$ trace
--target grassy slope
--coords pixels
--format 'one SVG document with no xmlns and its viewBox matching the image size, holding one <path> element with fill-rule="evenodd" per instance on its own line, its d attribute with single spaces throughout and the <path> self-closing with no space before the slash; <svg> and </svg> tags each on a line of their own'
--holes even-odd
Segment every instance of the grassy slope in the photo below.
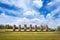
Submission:
<svg viewBox="0 0 60 40">
<path fill-rule="evenodd" d="M 60 34 L 54 33 L 56 32 L 0 32 L 0 40 L 60 40 Z"/>
</svg>

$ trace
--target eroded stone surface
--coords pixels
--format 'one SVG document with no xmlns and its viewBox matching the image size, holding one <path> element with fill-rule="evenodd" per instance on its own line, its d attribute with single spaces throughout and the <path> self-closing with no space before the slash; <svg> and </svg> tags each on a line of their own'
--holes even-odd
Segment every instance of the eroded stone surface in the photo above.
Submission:
<svg viewBox="0 0 60 40">
<path fill-rule="evenodd" d="M 46 31 L 48 31 L 48 25 L 46 25 Z"/>
<path fill-rule="evenodd" d="M 43 26 L 41 24 L 40 30 L 43 31 Z"/>
<path fill-rule="evenodd" d="M 21 31 L 21 25 L 19 25 L 18 30 L 19 31 Z"/>
<path fill-rule="evenodd" d="M 13 31 L 15 31 L 16 25 L 13 26 Z"/>
<path fill-rule="evenodd" d="M 30 31 L 32 31 L 32 24 L 30 24 Z"/>
<path fill-rule="evenodd" d="M 28 30 L 27 29 L 27 25 L 25 23 L 24 27 L 24 31 Z"/>
<path fill-rule="evenodd" d="M 37 25 L 35 25 L 35 31 L 37 31 Z"/>
</svg>

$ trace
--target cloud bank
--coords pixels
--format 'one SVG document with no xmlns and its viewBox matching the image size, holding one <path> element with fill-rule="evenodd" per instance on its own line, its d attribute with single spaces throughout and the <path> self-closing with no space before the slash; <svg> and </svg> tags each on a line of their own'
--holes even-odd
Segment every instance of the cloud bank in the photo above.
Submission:
<svg viewBox="0 0 60 40">
<path fill-rule="evenodd" d="M 16 25 L 20 25 L 21 24 L 23 26 L 24 24 L 27 24 L 29 26 L 31 24 L 35 25 L 35 24 L 39 26 L 42 24 L 42 25 L 48 25 L 49 27 L 53 27 L 54 28 L 60 25 L 60 4 L 59 3 L 60 3 L 60 1 L 59 0 L 54 0 L 49 2 L 49 0 L 47 0 L 47 4 L 46 1 L 42 1 L 42 0 L 0 0 L 0 3 L 4 4 L 2 8 L 2 5 L 0 4 L 0 24 L 10 24 L 10 25 L 14 25 L 15 23 Z M 6 5 L 9 5 L 8 8 L 6 8 Z M 46 5 L 45 6 L 43 4 L 45 2 Z M 12 11 L 11 7 L 14 8 Z M 42 11 L 37 11 L 42 9 Z M 15 6 L 16 8 L 14 8 Z M 42 13 L 44 13 L 42 14 Z M 10 9 L 9 8 L 10 8 Z M 43 8 L 43 9 L 42 8 Z M 16 10 L 17 9 L 17 10 Z M 45 16 L 46 15 L 46 16 Z M 56 15 L 57 15 L 57 16 Z"/>
</svg>

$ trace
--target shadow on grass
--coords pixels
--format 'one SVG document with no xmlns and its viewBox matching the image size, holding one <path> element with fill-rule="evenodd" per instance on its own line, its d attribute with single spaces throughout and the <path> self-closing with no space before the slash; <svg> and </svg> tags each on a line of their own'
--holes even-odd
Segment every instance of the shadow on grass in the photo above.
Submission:
<svg viewBox="0 0 60 40">
<path fill-rule="evenodd" d="M 52 32 L 52 31 L 4 31 L 7 32 Z M 54 32 L 56 31 L 53 31 L 53 33 Z"/>
</svg>

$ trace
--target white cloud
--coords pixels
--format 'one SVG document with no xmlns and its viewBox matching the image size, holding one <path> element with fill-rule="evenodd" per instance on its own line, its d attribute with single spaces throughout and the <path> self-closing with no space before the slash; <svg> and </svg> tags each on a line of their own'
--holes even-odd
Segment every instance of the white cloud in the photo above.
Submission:
<svg viewBox="0 0 60 40">
<path fill-rule="evenodd" d="M 54 20 L 54 15 L 59 14 L 60 14 L 59 11 L 60 13 L 60 7 L 58 7 L 58 8 L 52 11 L 50 12 L 52 13 L 48 13 L 46 17 L 47 23 L 50 27 L 57 28 L 55 27 L 60 26 L 60 16 L 59 18 L 55 18 Z"/>
<path fill-rule="evenodd" d="M 28 27 L 31 23 L 34 27 L 35 24 L 39 26 L 42 24 L 45 25 L 47 24 L 49 27 L 55 27 L 59 25 L 60 25 L 60 18 L 59 18 L 55 20 L 54 21 L 51 17 L 51 19 L 47 18 L 47 19 L 43 17 L 45 16 L 41 16 L 40 18 L 37 18 L 29 19 L 25 17 L 23 18 L 14 17 L 5 15 L 4 11 L 0 16 L 0 24 L 8 24 L 12 25 L 16 24 L 17 25 L 21 24 L 23 27 L 25 23 L 26 24 L 27 24 Z M 47 15 L 52 16 L 50 14 Z"/>
<path fill-rule="evenodd" d="M 53 1 L 60 2 L 60 0 L 55 0 Z"/>
<path fill-rule="evenodd" d="M 56 8 L 55 10 L 51 11 L 50 15 L 51 13 L 51 16 L 57 15 L 55 14 L 60 14 L 60 13 L 57 12 L 60 12 L 60 7 Z"/>
<path fill-rule="evenodd" d="M 37 6 L 35 7 L 41 8 L 42 7 L 42 3 L 44 3 L 40 0 L 34 0 L 33 3 L 33 5 Z"/>
<path fill-rule="evenodd" d="M 20 7 L 26 9 L 27 9 L 27 6 L 32 6 L 32 4 L 39 8 L 42 7 L 42 1 L 40 0 L 0 0 L 0 2 L 2 2 L 10 5 L 14 5 L 18 7 Z"/>
<path fill-rule="evenodd" d="M 60 25 L 60 18 L 54 20 L 53 17 L 57 12 L 60 12 L 60 6 L 58 4 L 58 8 L 50 13 L 48 13 L 45 19 L 44 15 L 40 15 L 40 13 L 35 10 L 32 8 L 31 9 L 32 3 L 31 4 L 32 0 L 0 0 L 0 2 L 2 2 L 10 5 L 14 5 L 18 7 L 23 9 L 24 11 L 23 10 L 23 15 L 22 16 L 25 16 L 23 18 L 19 17 L 8 16 L 4 14 L 6 13 L 4 11 L 0 16 L 0 24 L 9 24 L 13 25 L 14 24 L 19 25 L 20 23 L 23 27 L 24 24 L 30 25 L 28 24 L 32 24 L 35 25 L 36 24 L 40 26 L 41 24 L 46 25 L 46 24 L 50 27 L 54 27 Z M 33 5 L 39 8 L 43 7 L 42 6 L 42 1 L 40 0 L 34 0 L 33 3 Z M 0 10 L 5 11 L 11 12 L 18 16 L 21 16 L 20 13 L 20 12 L 13 11 L 5 9 L 2 10 L 0 7 Z M 30 16 L 29 15 L 35 18 L 31 19 L 26 18 L 26 16 Z M 47 5 L 54 5 L 58 3 L 59 2 L 55 3 L 57 2 L 54 3 L 53 1 L 53 4 L 51 3 Z"/>
<path fill-rule="evenodd" d="M 18 18 L 10 16 L 5 15 L 4 11 L 0 16 L 0 24 L 11 24 L 12 25 L 16 23 L 14 23 Z"/>
<path fill-rule="evenodd" d="M 23 14 L 24 15 L 26 16 L 30 15 L 34 15 L 34 12 L 30 11 L 28 11 Z"/>
<path fill-rule="evenodd" d="M 60 0 L 53 0 L 49 3 L 47 4 L 49 5 L 59 5 L 60 1 Z"/>
<path fill-rule="evenodd" d="M 0 0 L 0 2 L 7 4 L 12 6 L 12 5 L 16 6 L 20 8 L 24 8 L 22 9 L 27 8 L 26 3 L 25 5 L 25 0 Z"/>
<path fill-rule="evenodd" d="M 5 14 L 9 13 L 7 14 L 12 14 L 18 16 L 16 17 L 21 17 L 19 16 L 24 14 L 22 14 L 23 12 L 22 11 L 24 10 L 21 9 L 18 11 L 11 10 L 0 7 L 0 10 L 3 12 L 8 12 Z"/>
<path fill-rule="evenodd" d="M 51 12 L 49 13 L 51 15 L 52 18 L 54 15 L 56 15 L 56 14 L 60 14 L 60 0 L 52 0 L 50 3 L 48 3 L 48 7 L 46 6 L 48 10 L 50 10 Z M 56 8 L 54 9 L 54 8 Z M 52 7 L 53 7 L 53 8 Z M 52 8 L 52 9 L 51 9 Z M 52 11 L 51 10 L 52 10 Z"/>
<path fill-rule="evenodd" d="M 59 8 L 60 10 L 60 1 L 58 0 L 52 0 L 52 1 L 48 3 L 46 7 L 49 11 L 53 11 L 58 9 Z"/>
<path fill-rule="evenodd" d="M 35 10 L 29 10 L 23 13 L 24 18 L 25 17 L 29 16 L 32 17 L 38 17 L 39 19 L 40 14 L 39 16 L 40 13 Z"/>
<path fill-rule="evenodd" d="M 47 4 L 51 6 L 55 3 L 51 2 L 49 3 Z"/>
<path fill-rule="evenodd" d="M 4 11 L 7 10 L 5 11 L 11 12 L 17 15 L 18 16 L 22 15 L 21 14 L 22 12 L 24 16 L 30 15 L 34 15 L 33 10 L 34 12 L 33 8 L 32 7 L 32 0 L 5 0 L 7 1 L 3 0 L 0 0 L 0 2 L 3 2 L 4 3 L 12 6 L 13 5 L 17 7 L 22 9 L 22 11 L 20 10 L 16 12 L 15 10 L 14 12 L 11 10 L 4 9 Z M 32 9 L 33 11 L 31 11 Z M 30 12 L 30 13 L 29 14 L 29 12 Z"/>
</svg>

